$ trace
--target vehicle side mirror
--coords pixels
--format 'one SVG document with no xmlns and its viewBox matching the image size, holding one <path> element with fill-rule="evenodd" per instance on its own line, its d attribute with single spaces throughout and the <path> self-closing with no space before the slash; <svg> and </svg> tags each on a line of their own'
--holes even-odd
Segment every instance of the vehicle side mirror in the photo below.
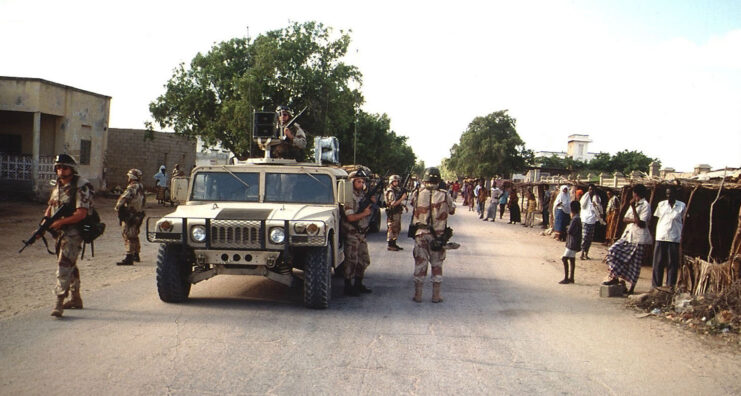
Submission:
<svg viewBox="0 0 741 396">
<path fill-rule="evenodd" d="M 353 201 L 353 184 L 351 180 L 347 179 L 342 179 L 338 180 L 337 191 L 337 195 L 338 193 L 337 199 L 338 203 L 345 205 Z"/>
</svg>

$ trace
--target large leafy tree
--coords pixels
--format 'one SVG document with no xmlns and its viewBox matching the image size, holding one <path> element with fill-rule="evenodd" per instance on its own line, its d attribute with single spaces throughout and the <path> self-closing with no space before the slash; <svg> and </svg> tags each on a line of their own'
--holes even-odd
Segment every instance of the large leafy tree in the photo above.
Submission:
<svg viewBox="0 0 741 396">
<path fill-rule="evenodd" d="M 360 111 L 357 118 L 357 146 L 353 152 L 353 145 L 344 145 L 349 149 L 340 149 L 342 163 L 352 163 L 354 158 L 357 163 L 365 165 L 381 175 L 386 173 L 403 175 L 409 172 L 414 167 L 416 158 L 411 148 L 407 143 L 407 137 L 398 135 L 390 129 L 390 120 L 386 114 L 370 114 Z"/>
<path fill-rule="evenodd" d="M 199 137 L 209 146 L 219 144 L 241 158 L 256 154 L 251 135 L 252 116 L 254 111 L 272 111 L 279 103 L 291 106 L 296 110 L 306 107 L 306 111 L 299 121 L 309 135 L 309 141 L 314 136 L 337 135 L 343 147 L 350 147 L 352 135 L 351 127 L 356 109 L 363 101 L 360 91 L 350 86 L 361 86 L 361 74 L 357 68 L 342 62 L 350 42 L 349 34 L 341 31 L 338 37 L 333 36 L 332 29 L 314 22 L 294 23 L 287 28 L 268 32 L 252 41 L 248 38 L 237 38 L 214 45 L 208 53 L 195 55 L 188 68 L 181 63 L 166 85 L 166 92 L 150 104 L 150 110 L 155 121 L 161 128 L 172 128 L 177 133 L 194 138 Z"/>
<path fill-rule="evenodd" d="M 526 149 L 524 142 L 516 132 L 516 120 L 508 115 L 506 110 L 501 110 L 482 117 L 476 117 L 461 136 L 460 141 L 451 148 L 449 158 L 446 162 L 446 168 L 461 176 L 489 177 L 498 176 L 508 177 L 513 172 L 523 170 L 532 159 L 532 151 Z"/>
</svg>

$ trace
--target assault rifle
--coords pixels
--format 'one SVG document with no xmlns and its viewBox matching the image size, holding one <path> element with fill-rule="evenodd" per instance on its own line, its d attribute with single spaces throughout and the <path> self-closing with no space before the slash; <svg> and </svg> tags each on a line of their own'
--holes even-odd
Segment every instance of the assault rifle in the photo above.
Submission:
<svg viewBox="0 0 741 396">
<path fill-rule="evenodd" d="M 287 127 L 288 128 L 293 125 L 298 118 L 305 112 L 308 107 L 305 107 L 284 125 L 280 125 L 279 122 L 276 127 L 277 131 L 277 136 L 279 136 L 281 140 L 285 140 L 285 136 L 284 131 Z"/>
<path fill-rule="evenodd" d="M 371 197 L 378 195 L 378 191 L 383 189 L 386 175 L 380 179 L 373 188 L 368 190 L 368 191 L 364 196 L 359 203 L 358 212 L 359 213 L 363 211 L 370 206 L 371 210 L 370 223 L 372 224 L 375 219 L 376 212 L 379 207 L 378 202 L 374 203 L 371 199 Z"/>
<path fill-rule="evenodd" d="M 412 174 L 412 167 L 410 167 L 403 181 L 399 186 L 400 188 L 399 193 L 394 195 L 394 201 L 398 201 L 404 194 L 407 194 L 407 201 L 409 197 L 409 190 L 407 189 L 407 185 Z M 387 209 L 387 213 L 393 214 L 400 213 L 403 211 L 406 205 L 406 201 L 405 203 L 400 203 L 397 207 L 393 208 L 389 207 Z"/>
<path fill-rule="evenodd" d="M 50 230 L 50 226 L 57 220 L 65 216 L 71 215 L 73 211 L 70 204 L 64 204 L 59 208 L 50 216 L 43 216 L 37 229 L 28 240 L 23 241 L 24 245 L 19 251 L 20 254 L 27 246 L 32 244 L 40 237 L 43 241 L 49 254 L 56 254 L 49 249 L 47 239 L 43 236 L 48 230 L 54 237 L 56 233 L 52 230 Z"/>
</svg>

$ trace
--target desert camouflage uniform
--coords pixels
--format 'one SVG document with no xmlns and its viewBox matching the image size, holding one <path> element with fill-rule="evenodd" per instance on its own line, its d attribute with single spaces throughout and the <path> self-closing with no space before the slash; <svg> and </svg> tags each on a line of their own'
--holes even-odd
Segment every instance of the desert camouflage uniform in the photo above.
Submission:
<svg viewBox="0 0 741 396">
<path fill-rule="evenodd" d="M 294 137 L 292 140 L 286 139 L 279 144 L 271 148 L 271 157 L 276 158 L 303 160 L 303 151 L 307 144 L 307 139 L 305 133 L 298 123 L 294 123 L 289 127 Z M 281 130 L 285 129 L 281 126 L 278 126 Z"/>
<path fill-rule="evenodd" d="M 56 274 L 57 279 L 54 294 L 66 297 L 69 291 L 80 291 L 80 277 L 79 270 L 76 264 L 83 242 L 77 224 L 69 224 L 62 226 L 56 240 L 57 261 L 58 267 Z M 75 176 L 69 184 L 63 186 L 58 182 L 57 187 L 53 189 L 48 204 L 52 209 L 52 213 L 63 205 L 71 202 L 74 198 L 76 203 L 75 209 L 84 208 L 90 212 L 93 208 L 93 193 L 87 180 Z M 76 179 L 77 185 L 76 198 L 72 196 L 72 186 Z"/>
<path fill-rule="evenodd" d="M 370 215 L 359 220 L 354 224 L 343 219 L 343 227 L 346 231 L 346 237 L 344 246 L 345 262 L 345 279 L 359 278 L 363 278 L 366 268 L 370 265 L 370 259 L 366 237 L 366 233 L 370 224 Z M 345 215 L 355 214 L 358 210 L 360 202 L 364 196 L 363 192 L 354 191 L 353 200 L 345 206 Z"/>
<path fill-rule="evenodd" d="M 413 252 L 413 256 L 415 260 L 414 279 L 415 283 L 423 283 L 427 273 L 428 261 L 431 268 L 433 284 L 442 282 L 442 268 L 446 255 L 444 248 L 439 251 L 431 251 L 430 242 L 435 238 L 428 225 L 430 216 L 432 214 L 432 228 L 437 236 L 441 236 L 446 228 L 448 215 L 454 213 L 455 204 L 447 191 L 436 189 L 436 183 L 433 189 L 425 187 L 412 197 L 412 203 L 414 210 L 412 222 L 418 226 L 415 236 L 415 246 Z"/>
<path fill-rule="evenodd" d="M 129 184 L 126 189 L 118 199 L 114 208 L 117 212 L 123 207 L 127 207 L 131 212 L 130 220 L 124 221 L 123 226 L 122 234 L 127 254 L 138 254 L 141 248 L 139 238 L 140 228 L 145 215 L 144 210 L 146 199 L 143 185 L 140 182 L 136 181 Z"/>
<path fill-rule="evenodd" d="M 399 236 L 401 228 L 401 221 L 403 209 L 403 203 L 400 203 L 399 205 L 393 208 L 389 206 L 386 210 L 387 218 L 387 241 L 396 241 Z M 398 199 L 396 198 L 401 195 L 401 188 L 390 186 L 385 193 L 385 201 L 389 205 Z"/>
</svg>

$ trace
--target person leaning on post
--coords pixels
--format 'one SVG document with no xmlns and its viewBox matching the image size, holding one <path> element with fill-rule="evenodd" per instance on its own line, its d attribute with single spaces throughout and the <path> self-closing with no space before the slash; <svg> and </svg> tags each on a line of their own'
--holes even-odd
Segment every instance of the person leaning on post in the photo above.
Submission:
<svg viewBox="0 0 741 396">
<path fill-rule="evenodd" d="M 623 220 L 627 225 L 620 239 L 608 248 L 608 253 L 605 259 L 608 265 L 609 273 L 608 279 L 602 285 L 614 285 L 619 283 L 620 278 L 632 283 L 628 293 L 633 294 L 640 273 L 642 261 L 652 242 L 652 238 L 648 226 L 651 215 L 651 205 L 646 201 L 647 189 L 643 184 L 633 185 L 632 199 L 628 210 Z"/>
</svg>

